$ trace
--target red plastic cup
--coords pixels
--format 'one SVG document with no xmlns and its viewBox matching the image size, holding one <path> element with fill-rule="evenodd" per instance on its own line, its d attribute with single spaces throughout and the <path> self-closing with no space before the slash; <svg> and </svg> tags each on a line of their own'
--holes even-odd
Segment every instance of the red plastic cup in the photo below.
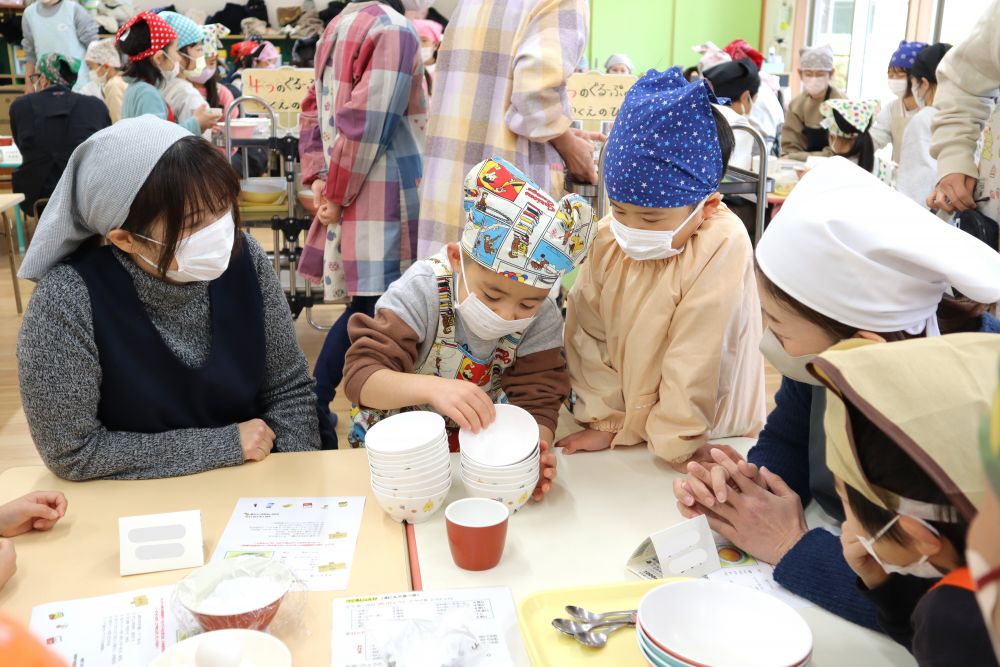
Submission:
<svg viewBox="0 0 1000 667">
<path fill-rule="evenodd" d="M 481 571 L 491 569 L 497 565 L 502 557 L 507 531 L 509 512 L 506 506 L 495 500 L 483 498 L 468 498 L 451 503 L 446 509 L 446 525 L 450 549 L 455 564 L 462 569 L 473 571 Z"/>
</svg>

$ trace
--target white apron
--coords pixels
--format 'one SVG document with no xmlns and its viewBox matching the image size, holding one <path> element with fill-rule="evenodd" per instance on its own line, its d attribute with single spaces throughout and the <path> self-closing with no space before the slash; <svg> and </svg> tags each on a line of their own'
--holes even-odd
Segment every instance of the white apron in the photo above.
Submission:
<svg viewBox="0 0 1000 667">
<path fill-rule="evenodd" d="M 86 51 L 85 46 L 81 44 L 76 34 L 74 2 L 70 0 L 63 0 L 54 16 L 44 17 L 39 15 L 35 6 L 26 9 L 23 18 L 29 25 L 34 41 L 36 57 L 50 53 L 57 53 L 80 62 L 78 77 L 72 89 L 77 92 L 89 82 L 89 70 L 83 61 Z"/>
</svg>

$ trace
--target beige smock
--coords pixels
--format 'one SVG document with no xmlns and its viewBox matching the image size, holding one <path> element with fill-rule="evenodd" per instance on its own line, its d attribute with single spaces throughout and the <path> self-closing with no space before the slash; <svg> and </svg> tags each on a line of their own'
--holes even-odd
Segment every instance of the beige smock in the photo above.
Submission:
<svg viewBox="0 0 1000 667">
<path fill-rule="evenodd" d="M 625 256 L 608 227 L 610 218 L 604 220 L 567 302 L 566 351 L 572 386 L 576 394 L 575 420 L 592 429 L 616 433 L 611 446 L 645 444 L 658 456 L 671 462 L 684 460 L 711 438 L 757 435 L 765 418 L 763 359 L 758 348 L 761 336 L 761 317 L 750 241 L 741 221 L 724 206 L 702 223 L 680 254 L 670 259 L 637 261 Z"/>
</svg>

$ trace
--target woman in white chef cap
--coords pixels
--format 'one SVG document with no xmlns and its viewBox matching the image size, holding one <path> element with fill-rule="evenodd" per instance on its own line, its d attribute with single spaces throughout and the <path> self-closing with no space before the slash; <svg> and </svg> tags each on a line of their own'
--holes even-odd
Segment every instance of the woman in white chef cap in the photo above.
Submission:
<svg viewBox="0 0 1000 667">
<path fill-rule="evenodd" d="M 1000 322 L 986 313 L 986 305 L 1000 300 L 1000 255 L 980 241 L 949 225 L 844 158 L 832 158 L 802 179 L 762 238 L 756 250 L 758 279 L 765 330 L 761 351 L 783 376 L 775 407 L 740 473 L 755 480 L 760 491 L 747 495 L 729 488 L 726 469 L 690 464 L 688 477 L 674 484 L 679 506 L 686 515 L 706 514 L 713 529 L 759 559 L 775 565 L 774 578 L 786 588 L 853 622 L 877 629 L 874 607 L 858 592 L 855 575 L 844 560 L 838 538 L 831 531 L 807 529 L 803 509 L 812 499 L 838 525 L 845 518 L 826 463 L 823 423 L 826 393 L 805 366 L 817 355 L 841 340 L 856 337 L 885 342 L 965 331 L 1000 333 Z"/>
</svg>

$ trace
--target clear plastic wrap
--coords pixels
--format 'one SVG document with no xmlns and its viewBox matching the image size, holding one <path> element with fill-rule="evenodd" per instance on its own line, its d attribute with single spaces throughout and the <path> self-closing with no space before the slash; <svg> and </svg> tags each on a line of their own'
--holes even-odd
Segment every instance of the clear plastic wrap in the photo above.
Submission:
<svg viewBox="0 0 1000 667">
<path fill-rule="evenodd" d="M 306 612 L 307 588 L 286 565 L 262 556 L 243 555 L 233 558 L 208 564 L 192 572 L 176 586 L 171 602 L 172 610 L 181 624 L 192 629 L 192 633 L 236 628 L 264 631 L 279 637 L 298 636 L 308 632 L 304 619 Z"/>
</svg>

